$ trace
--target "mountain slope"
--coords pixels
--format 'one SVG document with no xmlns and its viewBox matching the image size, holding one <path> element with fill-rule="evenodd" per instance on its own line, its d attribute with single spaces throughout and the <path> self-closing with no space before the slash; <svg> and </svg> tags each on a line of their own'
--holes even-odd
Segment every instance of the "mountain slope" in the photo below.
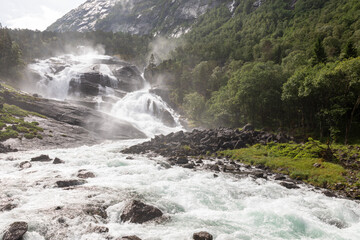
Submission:
<svg viewBox="0 0 360 240">
<path fill-rule="evenodd" d="M 160 0 L 89 0 L 70 12 L 50 26 L 47 30 L 59 32 L 75 31 L 79 31 L 83 32 L 97 30 L 117 32 L 124 32 L 136 34 L 169 34 L 174 36 L 178 36 L 187 31 L 197 18 L 205 13 L 209 10 L 221 4 L 227 4 L 230 9 L 234 9 L 233 5 L 235 1 L 229 0 Z"/>
</svg>

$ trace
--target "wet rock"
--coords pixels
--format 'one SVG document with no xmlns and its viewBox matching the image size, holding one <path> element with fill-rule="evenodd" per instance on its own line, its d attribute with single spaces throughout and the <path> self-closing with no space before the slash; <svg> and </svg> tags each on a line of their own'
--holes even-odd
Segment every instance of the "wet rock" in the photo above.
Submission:
<svg viewBox="0 0 360 240">
<path fill-rule="evenodd" d="M 300 187 L 295 184 L 296 183 L 287 182 L 281 182 L 280 185 L 288 189 L 297 189 Z"/>
<path fill-rule="evenodd" d="M 18 240 L 22 239 L 23 235 L 28 231 L 28 224 L 25 222 L 13 222 L 5 232 L 3 236 L 2 240 Z"/>
<path fill-rule="evenodd" d="M 95 174 L 89 171 L 80 170 L 77 176 L 78 177 L 83 179 L 94 178 L 96 177 Z"/>
<path fill-rule="evenodd" d="M 185 168 L 191 169 L 195 168 L 195 165 L 193 163 L 189 163 L 182 166 Z"/>
<path fill-rule="evenodd" d="M 256 178 L 262 178 L 267 179 L 267 177 L 266 173 L 265 173 L 261 171 L 256 171 L 258 172 L 253 172 L 252 175 Z"/>
<path fill-rule="evenodd" d="M 178 157 L 176 161 L 176 164 L 183 165 L 183 164 L 187 164 L 189 162 L 187 157 L 185 156 L 180 156 L 182 157 Z"/>
<path fill-rule="evenodd" d="M 276 176 L 275 174 L 274 180 L 284 180 L 287 178 L 285 176 L 278 174 Z"/>
<path fill-rule="evenodd" d="M 96 233 L 107 233 L 109 232 L 109 228 L 108 228 L 104 226 L 95 226 L 92 231 Z"/>
<path fill-rule="evenodd" d="M 213 165 L 209 168 L 213 171 L 219 172 L 220 170 L 219 166 L 216 164 Z"/>
<path fill-rule="evenodd" d="M 86 183 L 86 181 L 84 180 L 64 180 L 60 181 L 57 181 L 56 184 L 59 188 L 64 188 L 69 187 L 82 185 Z"/>
<path fill-rule="evenodd" d="M 52 160 L 48 155 L 40 155 L 40 156 L 32 158 L 31 161 L 34 162 L 48 162 Z"/>
<path fill-rule="evenodd" d="M 31 163 L 28 161 L 24 161 L 26 162 L 21 162 L 19 166 L 20 166 L 21 169 L 25 169 L 30 168 L 32 167 Z"/>
<path fill-rule="evenodd" d="M 64 224 L 66 223 L 66 220 L 62 217 L 60 217 L 57 221 L 59 222 L 57 223 Z"/>
<path fill-rule="evenodd" d="M 121 238 L 116 239 L 118 240 L 142 240 L 140 238 L 134 235 L 132 236 L 125 236 Z"/>
<path fill-rule="evenodd" d="M 55 158 L 53 162 L 53 164 L 63 164 L 66 162 L 58 158 Z"/>
<path fill-rule="evenodd" d="M 0 212 L 10 211 L 18 206 L 15 204 L 9 203 L 3 206 L 0 206 Z"/>
<path fill-rule="evenodd" d="M 99 216 L 104 219 L 107 219 L 108 217 L 107 213 L 105 208 L 101 206 L 88 206 L 84 211 L 87 215 L 94 216 Z"/>
<path fill-rule="evenodd" d="M 127 160 L 133 160 L 135 159 L 131 156 L 126 157 Z"/>
<path fill-rule="evenodd" d="M 213 240 L 213 236 L 210 233 L 206 232 L 197 232 L 199 233 L 194 233 L 193 235 L 193 239 L 196 240 Z"/>
<path fill-rule="evenodd" d="M 328 197 L 336 197 L 336 195 L 331 191 L 327 190 L 323 192 L 324 195 Z"/>
<path fill-rule="evenodd" d="M 9 146 L 6 146 L 1 143 L 0 144 L 0 153 L 4 153 L 15 152 L 19 151 L 17 149 L 13 149 Z"/>
<path fill-rule="evenodd" d="M 162 216 L 164 214 L 158 208 L 143 203 L 137 200 L 132 200 L 124 209 L 120 217 L 122 222 L 126 222 L 128 221 L 132 223 L 144 223 L 154 219 Z"/>
</svg>

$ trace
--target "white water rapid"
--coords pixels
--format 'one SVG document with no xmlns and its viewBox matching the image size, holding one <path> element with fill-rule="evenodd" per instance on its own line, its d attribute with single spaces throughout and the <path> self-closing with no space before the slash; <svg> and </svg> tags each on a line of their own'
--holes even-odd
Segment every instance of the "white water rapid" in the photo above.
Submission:
<svg viewBox="0 0 360 240">
<path fill-rule="evenodd" d="M 87 240 L 105 240 L 107 236 L 120 237 L 134 234 L 144 240 L 189 240 L 194 232 L 205 230 L 213 234 L 215 240 L 259 240 L 292 239 L 355 240 L 360 239 L 360 205 L 353 201 L 326 197 L 322 194 L 316 193 L 304 186 L 300 189 L 289 190 L 270 180 L 246 178 L 238 179 L 230 175 L 221 174 L 215 179 L 212 172 L 204 171 L 194 171 L 178 167 L 169 168 L 162 164 L 163 159 L 159 157 L 150 160 L 145 156 L 134 156 L 134 160 L 126 159 L 127 155 L 118 152 L 122 149 L 138 141 L 123 141 L 88 147 L 82 147 L 74 149 L 59 149 L 44 151 L 32 151 L 2 155 L 0 163 L 1 189 L 1 201 L 11 201 L 19 206 L 8 212 L 0 212 L 0 230 L 13 222 L 22 220 L 29 223 L 29 231 L 24 240 L 58 239 Z M 140 224 L 120 223 L 119 216 L 126 202 L 133 197 L 160 208 L 170 220 L 160 223 Z M 55 187 L 56 180 L 73 179 L 81 168 L 94 172 L 96 177 L 88 180 L 86 184 L 71 190 L 65 190 Z M 18 164 L 40 154 L 49 154 L 51 158 L 58 157 L 67 162 L 62 165 L 54 165 L 50 163 L 34 163 L 32 168 L 19 171 Z M 83 210 L 88 204 L 109 206 L 107 210 L 108 220 L 92 217 L 84 214 Z M 109 228 L 109 233 L 94 233 L 91 229 L 96 226 L 104 226 Z M 342 230 L 334 225 L 343 226 Z"/>
<path fill-rule="evenodd" d="M 122 150 L 143 140 L 124 140 L 103 143 L 98 145 L 64 149 L 36 150 L 4 154 L 0 154 L 0 207 L 12 203 L 16 208 L 0 211 L 0 240 L 4 229 L 15 221 L 26 221 L 30 226 L 23 240 L 96 240 L 115 239 L 135 234 L 143 240 L 190 240 L 195 232 L 206 231 L 212 234 L 215 240 L 274 240 L 289 239 L 356 240 L 360 239 L 360 204 L 355 201 L 328 197 L 306 186 L 291 190 L 283 187 L 273 180 L 257 179 L 250 177 L 238 178 L 230 174 L 220 173 L 217 178 L 212 171 L 196 171 L 175 166 L 170 167 L 163 158 L 143 155 L 126 155 L 119 152 Z M 116 91 L 108 87 L 98 95 L 83 98 L 98 102 L 100 110 L 132 123 L 149 136 L 160 133 L 167 133 L 181 128 L 176 115 L 159 96 L 150 93 L 147 87 L 128 93 L 122 97 L 116 96 Z M 73 56 L 69 55 L 37 62 L 29 67 L 40 73 L 41 79 L 34 92 L 50 98 L 61 99 L 79 98 L 69 95 L 69 85 L 72 78 L 78 77 L 83 68 L 93 67 L 94 58 L 90 56 Z M 160 208 L 168 219 L 164 222 L 139 224 L 125 223 L 120 222 L 120 215 L 126 203 L 132 199 L 137 199 Z M 87 179 L 85 184 L 68 190 L 56 186 L 57 181 L 62 180 L 77 179 L 77 174 L 81 169 L 94 173 L 95 177 Z M 20 163 L 45 153 L 52 158 L 58 157 L 66 163 L 55 165 L 50 162 L 32 162 L 32 168 L 20 169 Z M 175 118 L 175 126 L 168 127 L 155 115 L 162 110 L 168 111 Z M 87 215 L 85 209 L 90 206 L 102 206 L 106 208 L 107 218 Z M 101 108 L 104 98 L 116 99 L 109 109 Z M 105 64 L 98 69 L 104 74 L 114 77 Z M 53 70 L 51 62 L 62 62 L 63 67 Z M 99 232 L 95 231 L 96 226 L 107 227 L 108 231 Z M 96 59 L 109 60 L 109 57 L 96 55 Z"/>
</svg>

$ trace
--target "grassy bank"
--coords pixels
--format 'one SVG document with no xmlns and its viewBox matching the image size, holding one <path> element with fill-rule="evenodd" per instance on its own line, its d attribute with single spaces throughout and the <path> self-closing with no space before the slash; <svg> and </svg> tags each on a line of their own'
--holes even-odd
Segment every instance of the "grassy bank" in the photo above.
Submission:
<svg viewBox="0 0 360 240">
<path fill-rule="evenodd" d="M 274 172 L 286 174 L 294 179 L 301 180 L 315 186 L 340 191 L 350 197 L 360 199 L 360 159 L 360 146 L 352 146 L 336 145 L 328 146 L 317 141 L 311 140 L 304 144 L 287 143 L 289 144 L 276 144 L 272 143 L 267 145 L 255 145 L 248 148 L 233 150 L 222 151 L 220 154 L 249 165 L 262 166 L 267 167 Z"/>
<path fill-rule="evenodd" d="M 38 138 L 42 139 L 42 135 L 43 129 L 39 127 L 39 123 L 34 121 L 30 122 L 25 120 L 25 117 L 35 116 L 45 118 L 45 117 L 39 114 L 32 112 L 26 111 L 14 105 L 6 104 L 6 98 L 0 96 L 0 142 L 7 140 L 11 138 L 24 138 L 29 139 Z M 0 87 L 1 96 L 4 92 L 9 91 L 13 92 L 17 90 L 15 90 L 3 84 Z M 19 96 L 23 96 L 20 93 Z"/>
</svg>

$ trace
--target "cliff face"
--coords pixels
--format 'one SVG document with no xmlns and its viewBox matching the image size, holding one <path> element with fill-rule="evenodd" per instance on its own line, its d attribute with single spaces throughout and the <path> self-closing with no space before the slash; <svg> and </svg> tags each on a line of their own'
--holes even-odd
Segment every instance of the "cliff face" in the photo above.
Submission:
<svg viewBox="0 0 360 240">
<path fill-rule="evenodd" d="M 97 30 L 117 32 L 125 32 L 135 34 L 167 34 L 176 37 L 186 32 L 199 16 L 205 13 L 209 10 L 221 4 L 226 4 L 231 8 L 235 1 L 231 0 L 138 0 L 90 0 L 73 10 L 58 20 L 46 30 L 59 32 L 74 31 L 79 31 L 83 32 Z"/>
</svg>

